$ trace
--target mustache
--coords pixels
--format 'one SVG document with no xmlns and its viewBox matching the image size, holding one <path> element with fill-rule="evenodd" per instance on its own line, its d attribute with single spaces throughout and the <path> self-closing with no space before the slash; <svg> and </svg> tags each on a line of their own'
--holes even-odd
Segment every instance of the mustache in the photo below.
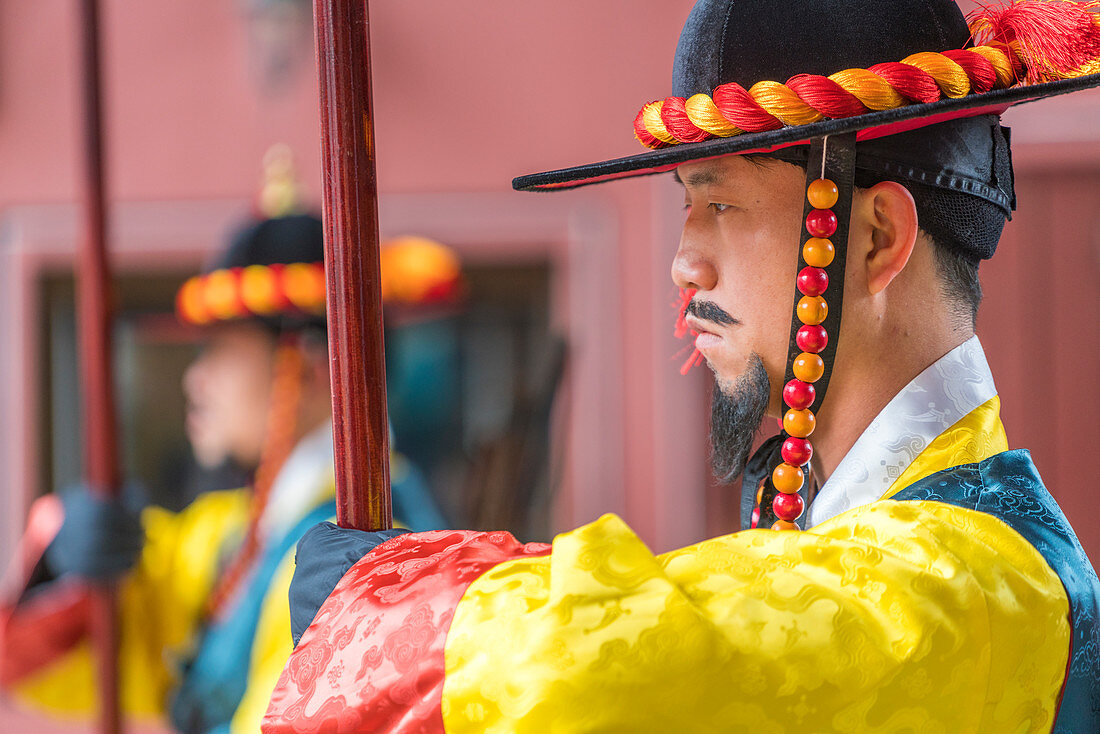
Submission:
<svg viewBox="0 0 1100 734">
<path fill-rule="evenodd" d="M 699 319 L 708 321 L 720 325 L 731 325 L 740 323 L 740 322 L 714 303 L 709 301 L 693 299 L 688 305 L 686 309 L 686 313 Z"/>
</svg>

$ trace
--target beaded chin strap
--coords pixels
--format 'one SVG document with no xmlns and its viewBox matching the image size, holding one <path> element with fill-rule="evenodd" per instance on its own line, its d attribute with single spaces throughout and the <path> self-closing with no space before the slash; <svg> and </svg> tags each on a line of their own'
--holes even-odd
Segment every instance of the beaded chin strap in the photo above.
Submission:
<svg viewBox="0 0 1100 734">
<path fill-rule="evenodd" d="M 776 530 L 799 530 L 809 500 L 807 476 L 813 448 L 809 438 L 816 428 L 816 415 L 824 399 L 835 359 L 842 309 L 845 270 L 855 171 L 855 133 L 811 140 L 807 166 L 807 189 L 794 310 L 784 387 L 782 394 L 787 410 L 781 421 L 784 437 L 779 455 L 773 458 L 771 474 L 760 482 L 751 527 L 770 527 Z M 831 281 L 833 288 L 825 299 Z"/>
</svg>

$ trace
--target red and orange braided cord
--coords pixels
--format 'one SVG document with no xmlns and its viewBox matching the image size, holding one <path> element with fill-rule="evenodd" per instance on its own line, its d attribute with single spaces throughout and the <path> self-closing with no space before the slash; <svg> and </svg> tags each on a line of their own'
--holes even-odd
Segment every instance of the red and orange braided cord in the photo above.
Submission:
<svg viewBox="0 0 1100 734">
<path fill-rule="evenodd" d="M 848 118 L 874 111 L 893 109 L 914 103 L 926 103 L 1011 87 L 1023 76 L 1025 68 L 1017 55 L 1004 43 L 967 49 L 913 54 L 900 62 L 879 64 L 867 69 L 847 69 L 828 76 L 803 74 L 794 76 L 785 83 L 761 81 L 746 89 L 735 83 L 720 85 L 711 95 L 697 94 L 689 98 L 673 97 L 648 103 L 638 114 L 634 122 L 636 136 L 645 147 L 653 148 L 778 129 L 787 126 L 803 125 L 829 118 Z"/>
<path fill-rule="evenodd" d="M 717 87 L 711 95 L 697 94 L 689 98 L 672 97 L 647 103 L 634 120 L 635 137 L 646 147 L 657 148 L 813 123 L 828 118 L 847 118 L 878 111 L 1009 88 L 1019 84 L 1035 84 L 1100 72 L 1100 15 L 1092 12 L 1100 6 L 1099 1 L 1075 2 L 1060 0 L 1019 0 L 1001 5 L 983 7 L 970 16 L 970 27 L 976 46 L 964 49 L 916 53 L 898 62 L 878 64 L 868 69 L 847 69 L 828 76 L 799 74 L 782 83 L 761 80 L 747 89 L 733 82 Z"/>
</svg>

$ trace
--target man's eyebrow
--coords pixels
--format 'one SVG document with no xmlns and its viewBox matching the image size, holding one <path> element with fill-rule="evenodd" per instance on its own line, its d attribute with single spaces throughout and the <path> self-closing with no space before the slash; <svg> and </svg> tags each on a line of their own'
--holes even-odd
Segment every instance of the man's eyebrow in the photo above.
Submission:
<svg viewBox="0 0 1100 734">
<path fill-rule="evenodd" d="M 724 177 L 718 169 L 711 167 L 696 171 L 687 176 L 686 180 L 681 176 L 678 169 L 673 170 L 673 176 L 676 182 L 689 188 L 696 188 L 719 184 L 724 180 Z"/>
</svg>

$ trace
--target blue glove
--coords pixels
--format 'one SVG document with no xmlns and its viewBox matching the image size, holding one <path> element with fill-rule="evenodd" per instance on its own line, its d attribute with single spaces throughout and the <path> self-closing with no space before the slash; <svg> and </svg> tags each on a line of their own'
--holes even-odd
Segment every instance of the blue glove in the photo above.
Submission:
<svg viewBox="0 0 1100 734">
<path fill-rule="evenodd" d="M 310 528 L 297 544 L 296 566 L 289 590 L 290 610 L 293 641 L 296 646 L 324 602 L 347 571 L 373 549 L 388 540 L 410 531 L 398 529 L 372 532 L 341 528 L 329 522 L 324 522 Z"/>
<path fill-rule="evenodd" d="M 141 503 L 138 492 L 131 487 L 115 499 L 105 499 L 82 485 L 61 491 L 60 495 L 64 511 L 64 519 L 60 530 L 45 552 L 46 563 L 50 570 L 59 576 L 72 575 L 99 581 L 114 578 L 126 572 L 135 564 L 144 544 L 144 533 L 140 518 Z"/>
</svg>

